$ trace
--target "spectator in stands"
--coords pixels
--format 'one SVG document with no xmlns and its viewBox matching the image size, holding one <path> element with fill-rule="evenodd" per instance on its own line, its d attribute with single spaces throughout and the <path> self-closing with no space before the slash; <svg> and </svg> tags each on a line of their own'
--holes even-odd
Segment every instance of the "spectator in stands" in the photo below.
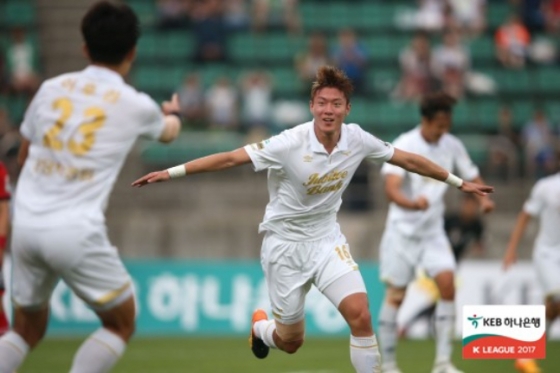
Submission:
<svg viewBox="0 0 560 373">
<path fill-rule="evenodd" d="M 228 78 L 220 76 L 206 94 L 206 106 L 210 129 L 237 129 L 238 125 L 238 94 Z"/>
<path fill-rule="evenodd" d="M 242 108 L 243 119 L 246 129 L 250 132 L 254 130 L 262 131 L 263 129 L 269 132 L 270 128 L 270 116 L 272 100 L 272 81 L 269 75 L 262 71 L 255 71 L 249 73 L 241 79 L 241 86 L 243 109 Z"/>
<path fill-rule="evenodd" d="M 194 127 L 200 127 L 205 118 L 204 101 L 204 96 L 199 77 L 196 73 L 194 73 L 187 76 L 184 81 L 178 92 L 181 111 L 186 120 L 188 125 Z"/>
<path fill-rule="evenodd" d="M 515 0 L 515 3 L 517 3 L 520 16 L 521 16 L 520 21 L 528 28 L 529 32 L 539 32 L 543 30 L 545 26 L 545 18 L 543 12 L 543 6 L 546 0 Z"/>
<path fill-rule="evenodd" d="M 0 94 L 6 94 L 9 90 L 9 80 L 7 70 L 6 62 L 6 58 L 2 50 L 0 50 Z"/>
<path fill-rule="evenodd" d="M 365 49 L 358 43 L 355 33 L 350 29 L 344 29 L 339 34 L 338 41 L 338 45 L 335 49 L 332 58 L 334 62 L 340 69 L 344 71 L 353 84 L 356 93 L 365 93 L 365 78 L 367 57 Z"/>
<path fill-rule="evenodd" d="M 36 69 L 36 65 L 37 51 L 33 44 L 27 38 L 24 29 L 20 28 L 12 30 L 10 43 L 7 49 L 8 74 L 11 88 L 15 93 L 22 93 L 32 95 L 37 89 L 39 85 L 39 76 Z"/>
<path fill-rule="evenodd" d="M 416 27 L 421 30 L 429 32 L 439 31 L 443 29 L 446 23 L 446 5 L 445 0 L 419 0 L 419 6 L 415 18 Z"/>
<path fill-rule="evenodd" d="M 195 40 L 195 61 L 200 63 L 225 61 L 227 58 L 227 31 L 223 16 L 223 3 L 219 0 L 197 0 L 194 5 L 191 14 L 192 28 Z"/>
<path fill-rule="evenodd" d="M 249 15 L 247 11 L 247 7 L 246 0 L 226 0 L 224 6 L 224 17 L 226 25 L 229 30 L 236 31 L 240 31 L 244 30 L 248 28 L 250 24 L 250 20 Z"/>
<path fill-rule="evenodd" d="M 560 30 L 560 0 L 547 0 L 544 4 L 544 9 L 543 13 L 545 17 L 545 22 L 546 30 L 552 35 L 557 35 Z"/>
<path fill-rule="evenodd" d="M 458 30 L 450 30 L 445 33 L 443 39 L 443 44 L 437 47 L 433 53 L 432 64 L 432 72 L 441 85 L 441 89 L 456 98 L 462 97 L 465 89 L 465 79 L 470 67 L 470 56 L 467 50 L 462 43 L 460 38 L 460 34 Z"/>
<path fill-rule="evenodd" d="M 396 90 L 395 94 L 398 99 L 409 101 L 417 101 L 431 90 L 433 81 L 433 76 L 431 70 L 431 53 L 430 42 L 426 35 L 420 34 L 415 36 L 410 45 L 401 51 L 399 58 L 401 73 L 401 78 Z"/>
<path fill-rule="evenodd" d="M 546 116 L 545 112 L 540 108 L 536 108 L 533 114 L 532 120 L 525 124 L 522 134 L 523 142 L 525 153 L 525 159 L 526 175 L 531 177 L 538 178 L 549 175 L 554 172 L 555 164 L 555 148 L 557 140 L 551 124 Z"/>
<path fill-rule="evenodd" d="M 165 30 L 183 28 L 187 27 L 189 23 L 188 15 L 190 6 L 190 0 L 156 0 L 157 18 L 157 27 L 161 30 Z"/>
<path fill-rule="evenodd" d="M 327 41 L 322 33 L 316 32 L 311 35 L 308 42 L 307 50 L 296 55 L 295 62 L 295 67 L 299 77 L 306 87 L 314 80 L 318 69 L 322 66 L 330 64 L 330 59 L 328 53 Z"/>
<path fill-rule="evenodd" d="M 462 31 L 464 35 L 473 36 L 477 36 L 481 34 L 486 27 L 486 0 L 448 0 L 449 5 L 456 23 Z"/>
<path fill-rule="evenodd" d="M 279 26 L 286 28 L 290 33 L 295 34 L 299 33 L 301 30 L 301 22 L 299 12 L 299 5 L 298 0 L 252 0 L 253 8 L 253 27 L 256 32 L 264 32 L 267 28 Z"/>
<path fill-rule="evenodd" d="M 531 37 L 526 26 L 522 24 L 518 16 L 513 14 L 504 24 L 499 27 L 495 35 L 495 42 L 497 58 L 504 67 L 518 69 L 524 67 L 528 49 Z"/>
<path fill-rule="evenodd" d="M 503 181 L 507 181 L 518 176 L 520 165 L 519 160 L 521 152 L 520 139 L 519 133 L 515 130 L 513 116 L 510 106 L 504 105 L 499 110 L 497 119 L 498 127 L 498 132 L 496 136 L 492 136 L 489 143 L 489 167 L 488 174 Z"/>
</svg>

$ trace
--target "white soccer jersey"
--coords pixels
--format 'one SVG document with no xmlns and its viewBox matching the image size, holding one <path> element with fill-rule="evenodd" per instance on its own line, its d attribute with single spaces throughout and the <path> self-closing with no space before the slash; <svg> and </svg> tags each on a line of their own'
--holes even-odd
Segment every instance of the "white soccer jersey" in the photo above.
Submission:
<svg viewBox="0 0 560 373">
<path fill-rule="evenodd" d="M 313 122 L 308 122 L 285 131 L 278 135 L 257 144 L 247 145 L 245 149 L 249 155 L 256 171 L 268 169 L 268 186 L 270 198 L 263 221 L 258 231 L 273 231 L 288 240 L 299 241 L 317 240 L 332 232 L 336 225 L 336 214 L 342 202 L 341 196 L 362 160 L 367 159 L 373 162 L 383 162 L 392 158 L 394 150 L 391 145 L 380 140 L 363 130 L 357 124 L 342 124 L 340 140 L 330 156 L 315 135 Z"/>
<path fill-rule="evenodd" d="M 79 72 L 64 74 L 44 82 L 28 108 L 21 129 L 22 136 L 30 141 L 29 153 L 17 185 L 14 218 L 16 223 L 32 226 L 59 225 L 70 223 L 89 223 L 98 224 L 104 222 L 104 212 L 110 192 L 127 154 L 139 135 L 158 139 L 164 128 L 164 118 L 157 104 L 148 96 L 138 92 L 124 82 L 121 76 L 110 70 L 95 66 L 90 66 Z"/>
<path fill-rule="evenodd" d="M 414 200 L 423 195 L 429 202 L 429 209 L 422 211 L 417 211 L 403 208 L 394 203 L 390 203 L 387 224 L 393 226 L 405 235 L 414 236 L 426 236 L 443 231 L 443 216 L 445 208 L 443 200 L 448 184 L 410 172 L 393 165 L 385 164 L 382 168 L 382 175 L 393 174 L 402 177 L 402 191 L 409 199 Z M 461 141 L 451 134 L 444 134 L 436 144 L 429 143 L 422 137 L 419 126 L 402 134 L 393 142 L 395 148 L 421 155 L 449 171 L 456 170 L 463 179 L 472 180 L 479 175 L 478 168 L 474 165 Z"/>
<path fill-rule="evenodd" d="M 535 241 L 535 253 L 542 250 L 554 250 L 560 254 L 560 173 L 546 177 L 538 181 L 533 188 L 530 197 L 525 203 L 523 209 L 526 213 L 539 218 L 539 229 L 537 237 Z"/>
</svg>

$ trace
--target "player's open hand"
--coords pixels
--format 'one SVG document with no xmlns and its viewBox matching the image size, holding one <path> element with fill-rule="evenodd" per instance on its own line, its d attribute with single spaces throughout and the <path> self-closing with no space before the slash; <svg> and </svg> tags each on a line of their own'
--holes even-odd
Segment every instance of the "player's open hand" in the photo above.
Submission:
<svg viewBox="0 0 560 373">
<path fill-rule="evenodd" d="M 170 178 L 169 172 L 166 170 L 162 170 L 164 171 L 160 171 L 152 172 L 138 179 L 131 184 L 131 186 L 136 187 L 140 187 L 145 186 L 145 185 L 154 183 L 163 182 L 169 180 Z"/>
<path fill-rule="evenodd" d="M 489 193 L 493 193 L 494 191 L 494 187 L 482 184 L 472 183 L 474 182 L 463 181 L 462 185 L 459 189 L 464 192 L 467 193 L 472 193 L 481 196 L 485 196 Z"/>
<path fill-rule="evenodd" d="M 180 105 L 178 96 L 175 92 L 175 94 L 173 94 L 170 101 L 164 101 L 161 106 L 164 113 L 164 114 L 168 115 L 175 112 L 179 112 L 180 110 Z"/>
</svg>

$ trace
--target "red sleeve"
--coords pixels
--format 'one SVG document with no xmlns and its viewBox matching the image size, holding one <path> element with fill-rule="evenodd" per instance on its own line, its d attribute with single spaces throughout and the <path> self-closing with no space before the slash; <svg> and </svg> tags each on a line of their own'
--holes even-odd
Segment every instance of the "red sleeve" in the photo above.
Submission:
<svg viewBox="0 0 560 373">
<path fill-rule="evenodd" d="M 6 168 L 3 163 L 0 163 L 0 200 L 4 200 L 12 198 L 11 197 L 11 195 L 9 191 L 9 177 Z"/>
</svg>

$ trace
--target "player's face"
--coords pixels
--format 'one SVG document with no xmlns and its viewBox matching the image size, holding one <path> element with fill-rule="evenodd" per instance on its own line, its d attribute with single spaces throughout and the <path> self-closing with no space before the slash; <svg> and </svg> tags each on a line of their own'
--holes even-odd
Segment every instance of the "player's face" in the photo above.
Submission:
<svg viewBox="0 0 560 373">
<path fill-rule="evenodd" d="M 441 111 L 436 113 L 434 117 L 430 120 L 425 121 L 425 134 L 427 135 L 430 142 L 438 142 L 441 137 L 450 130 L 451 125 L 452 117 L 451 113 Z"/>
<path fill-rule="evenodd" d="M 326 134 L 331 134 L 340 131 L 341 126 L 350 110 L 350 105 L 347 100 L 342 91 L 336 88 L 326 87 L 317 91 L 313 99 L 310 103 L 310 110 L 313 116 L 315 125 L 320 131 Z"/>
</svg>

